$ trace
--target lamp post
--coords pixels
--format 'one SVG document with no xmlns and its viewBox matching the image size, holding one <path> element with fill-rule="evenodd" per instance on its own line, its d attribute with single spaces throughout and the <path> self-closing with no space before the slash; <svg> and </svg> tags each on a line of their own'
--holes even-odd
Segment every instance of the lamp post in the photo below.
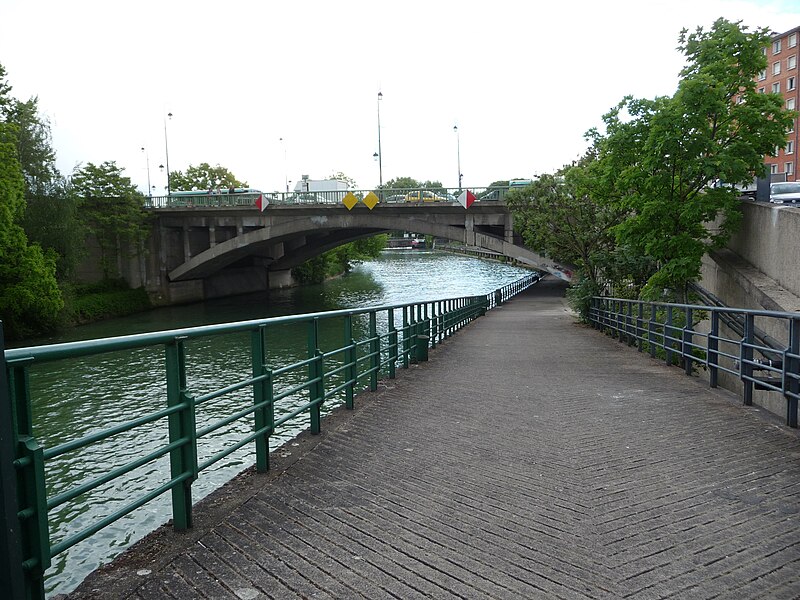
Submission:
<svg viewBox="0 0 800 600">
<path fill-rule="evenodd" d="M 166 164 L 167 176 L 167 196 L 170 196 L 171 192 L 169 162 L 168 147 L 167 124 L 167 119 L 168 117 L 171 121 L 172 115 L 171 111 L 164 120 L 165 147 Z"/>
<path fill-rule="evenodd" d="M 147 180 L 147 188 L 148 196 L 151 196 L 151 183 L 150 179 L 149 160 L 149 155 L 145 147 L 141 147 L 141 151 L 145 153 L 146 158 Z"/>
<path fill-rule="evenodd" d="M 458 188 L 460 193 L 462 186 L 462 175 L 460 163 L 460 137 L 458 131 L 458 127 L 457 125 L 452 128 L 456 134 L 457 140 L 457 157 L 458 179 Z"/>
<path fill-rule="evenodd" d="M 382 164 L 381 132 L 380 117 L 380 103 L 383 97 L 381 92 L 379 90 L 377 98 L 377 108 L 378 130 L 378 149 L 377 156 L 379 167 L 379 187 L 382 200 L 383 194 Z"/>
<path fill-rule="evenodd" d="M 288 195 L 289 191 L 288 171 L 287 164 L 287 155 L 285 141 L 282 137 L 278 139 L 281 143 L 283 148 L 284 158 L 285 183 L 286 192 Z"/>
</svg>

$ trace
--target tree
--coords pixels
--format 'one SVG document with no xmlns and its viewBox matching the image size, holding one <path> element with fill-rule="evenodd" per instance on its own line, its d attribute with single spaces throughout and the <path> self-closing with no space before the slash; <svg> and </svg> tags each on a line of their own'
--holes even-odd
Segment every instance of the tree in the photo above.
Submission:
<svg viewBox="0 0 800 600">
<path fill-rule="evenodd" d="M 0 317 L 9 338 L 17 338 L 45 331 L 55 325 L 59 311 L 63 308 L 63 300 L 55 278 L 55 255 L 51 252 L 46 253 L 37 245 L 29 245 L 24 231 L 19 224 L 24 212 L 24 196 L 25 182 L 17 156 L 15 132 L 6 124 L 0 122 Z"/>
<path fill-rule="evenodd" d="M 429 181 L 421 182 L 409 177 L 399 177 L 388 181 L 384 184 L 383 189 L 429 189 L 433 190 L 444 189 L 440 181 Z"/>
<path fill-rule="evenodd" d="M 190 165 L 184 174 L 180 171 L 174 171 L 170 173 L 170 185 L 172 190 L 197 190 L 206 191 L 213 188 L 248 187 L 247 183 L 239 180 L 226 168 L 218 164 L 213 167 L 206 163 L 202 163 L 196 166 Z"/>
<path fill-rule="evenodd" d="M 89 232 L 94 236 L 100 250 L 100 261 L 104 277 L 108 279 L 118 274 L 119 260 L 142 251 L 141 245 L 147 234 L 147 227 L 149 216 L 143 209 L 143 198 L 131 181 L 113 161 L 107 161 L 98 166 L 90 163 L 74 173 L 71 179 L 71 192 L 78 200 L 79 213 Z"/>
<path fill-rule="evenodd" d="M 38 99 L 34 97 L 25 102 L 15 100 L 11 102 L 6 115 L 6 121 L 16 127 L 18 159 L 21 165 L 26 184 L 26 196 L 36 195 L 37 196 L 48 195 L 54 191 L 54 187 L 58 185 L 61 178 L 55 164 L 56 155 L 52 145 L 52 139 L 49 121 L 40 115 L 38 109 Z"/>
<path fill-rule="evenodd" d="M 724 245 L 739 223 L 737 191 L 731 185 L 709 186 L 714 179 L 730 184 L 744 183 L 764 172 L 763 157 L 782 144 L 796 114 L 784 109 L 781 95 L 756 93 L 755 77 L 767 64 L 762 50 L 771 39 L 766 28 L 752 32 L 738 24 L 719 18 L 708 32 L 699 27 L 693 34 L 681 33 L 679 48 L 688 58 L 676 95 L 647 101 L 627 97 L 603 117 L 607 133 L 589 132 L 598 153 L 598 192 L 627 216 L 615 230 L 618 243 L 652 259 L 658 267 L 643 290 L 644 297 L 661 296 L 663 289 L 673 290 L 685 300 L 688 283 L 699 276 L 702 257 L 709 249 Z"/>
<path fill-rule="evenodd" d="M 356 181 L 352 178 L 340 171 L 338 171 L 331 174 L 328 179 L 342 181 L 347 183 L 349 189 L 353 190 L 358 188 Z"/>
</svg>

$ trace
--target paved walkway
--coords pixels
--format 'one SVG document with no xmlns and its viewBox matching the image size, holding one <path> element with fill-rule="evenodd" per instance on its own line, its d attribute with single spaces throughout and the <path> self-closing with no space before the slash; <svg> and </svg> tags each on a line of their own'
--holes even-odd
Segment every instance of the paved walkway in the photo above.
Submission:
<svg viewBox="0 0 800 600">
<path fill-rule="evenodd" d="M 361 395 L 355 412 L 340 411 L 325 422 L 322 436 L 303 435 L 276 455 L 276 465 L 268 475 L 246 474 L 203 503 L 191 532 L 177 535 L 165 527 L 86 581 L 73 598 L 525 598 L 800 598 L 800 436 L 756 409 L 746 408 L 728 392 L 716 391 L 576 322 L 565 310 L 560 283 L 547 280 L 469 326 L 432 352 L 430 362 L 404 371 L 374 394 Z"/>
</svg>

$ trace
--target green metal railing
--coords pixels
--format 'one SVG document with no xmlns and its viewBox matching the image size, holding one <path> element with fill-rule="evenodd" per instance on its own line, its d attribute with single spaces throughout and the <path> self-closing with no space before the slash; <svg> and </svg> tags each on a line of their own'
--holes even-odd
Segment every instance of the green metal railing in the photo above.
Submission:
<svg viewBox="0 0 800 600">
<path fill-rule="evenodd" d="M 192 485 L 204 470 L 241 448 L 252 444 L 257 471 L 269 470 L 269 439 L 278 428 L 307 414 L 311 433 L 320 433 L 323 404 L 334 399 L 353 409 L 355 395 L 363 389 L 377 390 L 379 377 L 394 378 L 397 366 L 408 367 L 411 362 L 428 360 L 428 348 L 443 342 L 462 327 L 537 282 L 540 276 L 533 274 L 485 295 L 354 310 L 342 310 L 205 326 L 61 344 L 5 350 L 0 377 L 0 480 L 3 504 L 0 514 L 0 570 L 3 598 L 44 598 L 44 575 L 54 557 L 167 492 L 171 494 L 174 529 L 181 530 L 192 526 Z M 115 424 L 47 448 L 36 438 L 29 372 L 33 365 L 149 347 L 163 348 L 166 396 L 162 408 L 131 418 L 123 414 Z M 50 541 L 49 512 L 157 460 L 169 458 L 169 479 L 126 501 L 126 505 L 112 513 L 81 525 L 55 544 Z M 160 427 L 166 431 L 161 447 L 148 448 L 124 464 L 101 469 L 81 483 L 47 496 L 46 464 L 128 432 L 136 432 L 149 427 Z M 249 340 L 249 375 L 237 381 L 216 382 L 217 388 L 201 394 L 187 383 L 187 345 L 201 338 L 243 332 Z M 275 329 L 286 325 L 305 330 L 307 351 L 303 359 L 280 367 L 269 362 L 267 355 L 267 334 Z M 227 440 L 224 448 L 200 460 L 197 443 L 228 425 L 247 418 L 250 432 L 239 439 Z M 243 390 L 253 396 L 244 408 L 235 404 L 223 418 L 199 425 L 198 411 L 207 403 L 228 398 Z M 331 348 L 322 343 L 320 327 L 339 329 L 339 341 Z M 277 417 L 275 407 L 292 398 L 292 409 Z M 355 319 L 364 333 L 354 340 Z M 0 349 L 4 348 L 0 323 Z"/>
<path fill-rule="evenodd" d="M 800 315 L 786 312 L 740 309 L 726 307 L 648 302 L 616 298 L 594 297 L 591 304 L 589 318 L 594 326 L 654 357 L 662 358 L 670 365 L 681 365 L 689 376 L 698 366 L 708 370 L 710 387 L 717 387 L 720 373 L 726 373 L 742 381 L 743 404 L 752 406 L 754 390 L 781 393 L 786 400 L 786 424 L 798 428 L 798 401 L 800 397 Z"/>
<path fill-rule="evenodd" d="M 381 203 L 390 204 L 429 204 L 455 203 L 463 190 L 453 188 L 421 189 L 358 190 L 307 192 L 294 192 L 290 193 L 278 192 L 238 193 L 234 194 L 222 193 L 218 194 L 199 191 L 192 195 L 149 196 L 145 198 L 145 208 L 208 208 L 255 207 L 259 197 L 273 205 L 321 205 L 340 204 L 347 193 L 351 192 L 359 199 L 366 197 L 370 192 L 375 194 Z M 468 188 L 476 196 L 476 202 L 502 203 L 509 191 L 509 187 L 496 186 L 487 188 Z"/>
</svg>

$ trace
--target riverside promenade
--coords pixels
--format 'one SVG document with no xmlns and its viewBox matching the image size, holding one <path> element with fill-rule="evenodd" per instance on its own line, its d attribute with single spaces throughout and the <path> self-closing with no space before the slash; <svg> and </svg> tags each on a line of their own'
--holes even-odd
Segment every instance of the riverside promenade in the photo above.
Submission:
<svg viewBox="0 0 800 600">
<path fill-rule="evenodd" d="M 742 406 L 739 399 L 580 324 L 566 309 L 563 284 L 548 278 L 489 313 L 431 351 L 431 361 L 398 372 L 398 379 L 382 381 L 378 392 L 358 395 L 354 411 L 337 410 L 323 421 L 322 435 L 303 435 L 275 452 L 271 472 L 261 475 L 249 471 L 200 503 L 192 530 L 178 534 L 165 526 L 86 580 L 70 599 L 101 598 L 346 598 L 564 598 L 708 599 L 800 597 L 800 434 L 756 408 Z"/>
</svg>

